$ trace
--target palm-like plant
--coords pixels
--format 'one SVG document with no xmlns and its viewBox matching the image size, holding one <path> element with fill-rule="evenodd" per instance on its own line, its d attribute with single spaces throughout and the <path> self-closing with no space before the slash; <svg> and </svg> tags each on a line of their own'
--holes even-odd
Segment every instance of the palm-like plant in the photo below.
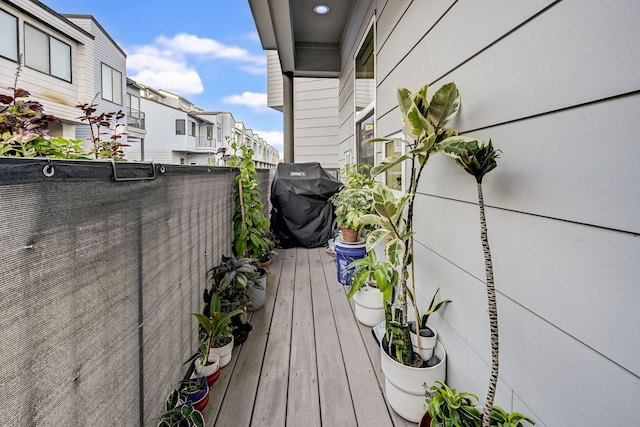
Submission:
<svg viewBox="0 0 640 427">
<path fill-rule="evenodd" d="M 499 370 L 499 341 L 498 318 L 492 261 L 488 237 L 488 232 L 485 213 L 485 207 L 482 186 L 483 177 L 497 166 L 496 160 L 499 156 L 501 150 L 494 150 L 491 140 L 487 143 L 468 137 L 458 137 L 442 148 L 444 152 L 454 157 L 457 164 L 476 179 L 480 213 L 481 239 L 485 261 L 486 287 L 487 292 L 490 328 L 492 363 L 489 386 L 483 413 L 482 427 L 489 427 L 491 420 L 491 412 L 495 395 Z"/>
</svg>

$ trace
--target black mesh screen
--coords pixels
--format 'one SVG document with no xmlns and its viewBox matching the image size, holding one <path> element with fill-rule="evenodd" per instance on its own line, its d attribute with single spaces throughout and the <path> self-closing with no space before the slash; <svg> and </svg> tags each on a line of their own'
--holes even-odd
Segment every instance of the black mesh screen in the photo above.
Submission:
<svg viewBox="0 0 640 427">
<path fill-rule="evenodd" d="M 0 159 L 0 367 L 0 419 L 5 426 L 138 426 L 160 415 L 167 395 L 187 371 L 183 363 L 197 348 L 197 324 L 191 313 L 201 310 L 201 295 L 206 283 L 206 272 L 218 262 L 222 254 L 231 254 L 234 169 L 196 166 L 168 166 L 126 163 L 53 161 L 53 172 L 46 160 Z M 263 186 L 268 192 L 268 171 L 260 173 L 267 181 Z"/>
</svg>

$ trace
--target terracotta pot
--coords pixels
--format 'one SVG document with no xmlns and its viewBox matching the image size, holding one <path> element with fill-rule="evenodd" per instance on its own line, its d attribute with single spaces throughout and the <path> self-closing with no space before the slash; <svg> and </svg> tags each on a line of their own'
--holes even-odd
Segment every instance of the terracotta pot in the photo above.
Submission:
<svg viewBox="0 0 640 427">
<path fill-rule="evenodd" d="M 269 271 L 269 268 L 272 262 L 272 258 L 271 257 L 267 257 L 265 258 L 267 259 L 262 262 L 257 263 L 256 266 L 262 268 L 267 269 L 265 270 Z"/>
<path fill-rule="evenodd" d="M 342 237 L 345 242 L 349 242 L 354 243 L 352 242 L 357 242 L 358 232 L 359 231 L 349 228 L 345 228 L 341 226 L 342 233 Z"/>
</svg>

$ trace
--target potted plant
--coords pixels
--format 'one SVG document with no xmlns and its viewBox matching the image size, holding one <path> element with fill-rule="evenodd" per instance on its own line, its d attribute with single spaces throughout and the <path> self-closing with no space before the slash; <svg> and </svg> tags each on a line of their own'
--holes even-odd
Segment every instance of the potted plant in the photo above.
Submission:
<svg viewBox="0 0 640 427">
<path fill-rule="evenodd" d="M 429 366 L 437 363 L 436 359 L 432 361 L 433 351 L 436 345 L 438 336 L 437 331 L 432 325 L 427 325 L 430 315 L 441 309 L 446 303 L 451 302 L 451 300 L 447 299 L 441 301 L 436 304 L 435 300 L 439 291 L 439 287 L 434 294 L 426 311 L 419 318 L 419 322 L 413 321 L 409 321 L 408 324 L 411 338 L 412 346 L 414 352 L 419 352 L 424 362 Z M 420 331 L 420 344 L 418 344 L 417 331 Z"/>
<path fill-rule="evenodd" d="M 363 225 L 359 220 L 364 214 L 374 213 L 372 191 L 375 181 L 371 178 L 366 170 L 368 166 L 352 164 L 347 166 L 341 171 L 341 175 L 345 182 L 345 184 L 341 190 L 333 195 L 329 200 L 335 207 L 336 220 L 340 227 L 342 232 L 342 239 L 346 242 L 357 242 L 359 232 Z"/>
<path fill-rule="evenodd" d="M 210 353 L 215 354 L 219 356 L 219 366 L 222 367 L 229 363 L 233 346 L 233 340 L 232 329 L 230 325 L 231 319 L 235 316 L 243 313 L 243 309 L 238 309 L 228 312 L 223 312 L 220 297 L 214 292 L 211 297 L 209 310 L 207 315 L 199 313 L 192 313 L 198 320 L 200 325 L 201 337 L 200 357 L 196 360 L 196 370 L 202 370 L 208 362 Z"/>
<path fill-rule="evenodd" d="M 407 314 L 408 302 L 412 302 L 415 318 L 419 318 L 415 295 L 415 283 L 408 278 L 415 278 L 413 267 L 414 206 L 419 182 L 430 157 L 441 150 L 441 145 L 449 143 L 449 138 L 457 135 L 457 131 L 445 127 L 459 111 L 460 95 L 454 83 L 448 83 L 438 89 L 429 102 L 427 98 L 428 84 L 415 93 L 400 87 L 397 93 L 407 141 L 401 139 L 377 138 L 370 140 L 383 142 L 400 141 L 406 146 L 405 154 L 386 158 L 370 171 L 374 177 L 403 162 L 408 163 L 409 183 L 406 193 L 398 196 L 383 183 L 376 183 L 373 192 L 375 214 L 363 215 L 359 222 L 377 227 L 367 237 L 367 250 L 371 252 L 379 243 L 384 242 L 386 255 L 389 261 L 399 273 L 391 298 L 385 305 L 385 332 L 381 352 L 382 364 L 389 403 L 402 417 L 414 422 L 419 421 L 422 411 L 422 383 L 433 384 L 435 380 L 444 380 L 446 373 L 446 353 L 441 344 L 437 344 L 434 353 L 440 360 L 435 366 L 425 367 L 419 354 L 414 353 L 409 331 Z M 418 330 L 417 342 L 420 348 L 420 335 Z"/>
<path fill-rule="evenodd" d="M 268 269 L 273 254 L 274 242 L 271 236 L 270 227 L 270 222 L 264 215 L 264 206 L 261 200 L 261 192 L 259 188 L 259 178 L 253 160 L 253 149 L 246 145 L 242 145 L 238 148 L 235 142 L 230 145 L 234 153 L 240 150 L 240 155 L 233 154 L 227 162 L 226 166 L 237 166 L 240 170 L 234 181 L 235 186 L 233 223 L 234 227 L 234 239 L 233 248 L 236 256 L 254 258 L 261 267 Z"/>
<path fill-rule="evenodd" d="M 362 323 L 367 326 L 373 326 L 380 323 L 384 320 L 384 301 L 390 299 L 392 290 L 392 285 L 397 279 L 397 272 L 390 263 L 378 261 L 375 250 L 372 250 L 363 258 L 355 260 L 347 266 L 347 270 L 353 270 L 349 280 L 350 280 L 351 287 L 348 293 L 348 298 L 353 298 L 355 302 L 355 317 Z"/>
<path fill-rule="evenodd" d="M 156 427 L 186 427 L 190 426 L 201 427 L 205 427 L 205 422 L 201 412 L 195 409 L 192 404 L 186 402 L 186 398 L 177 388 L 170 393 L 165 403 L 165 411 Z"/>
<path fill-rule="evenodd" d="M 482 416 L 481 409 L 475 403 L 478 399 L 476 395 L 468 392 L 460 392 L 450 387 L 438 380 L 436 384 L 425 390 L 425 398 L 428 409 L 424 414 L 418 427 L 480 427 Z M 507 413 L 504 409 L 498 406 L 494 406 L 491 413 L 490 426 L 495 427 L 524 427 L 523 421 L 534 425 L 536 421 L 518 412 Z"/>
<path fill-rule="evenodd" d="M 205 308 L 209 304 L 212 293 L 218 294 L 223 312 L 230 312 L 237 309 L 241 309 L 244 311 L 237 317 L 240 323 L 246 323 L 246 315 L 245 311 L 251 306 L 250 295 L 251 288 L 258 288 L 261 286 L 254 280 L 257 269 L 254 258 L 240 258 L 223 256 L 219 265 L 210 270 L 212 286 L 210 291 L 205 292 Z"/>
<path fill-rule="evenodd" d="M 179 390 L 184 399 L 185 403 L 193 405 L 194 409 L 201 412 L 207 405 L 209 398 L 210 386 L 206 378 L 202 376 L 197 376 L 181 381 Z"/>
</svg>

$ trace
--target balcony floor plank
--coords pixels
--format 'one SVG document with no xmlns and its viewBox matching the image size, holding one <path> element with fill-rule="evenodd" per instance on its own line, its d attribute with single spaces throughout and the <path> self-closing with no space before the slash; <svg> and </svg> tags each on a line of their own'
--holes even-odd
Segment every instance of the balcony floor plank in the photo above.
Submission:
<svg viewBox="0 0 640 427">
<path fill-rule="evenodd" d="M 388 406 L 384 397 L 384 378 L 380 370 L 380 351 L 371 334 L 371 329 L 358 323 L 354 315 L 352 302 L 346 299 L 346 287 L 337 282 L 335 261 L 322 248 L 308 249 L 294 248 L 280 251 L 272 265 L 268 280 L 265 306 L 253 314 L 251 321 L 254 329 L 244 344 L 234 349 L 232 361 L 224 368 L 211 393 L 209 404 L 203 412 L 208 426 L 224 427 L 229 426 L 274 426 L 385 426 L 404 427 L 416 425 L 397 416 Z"/>
</svg>

